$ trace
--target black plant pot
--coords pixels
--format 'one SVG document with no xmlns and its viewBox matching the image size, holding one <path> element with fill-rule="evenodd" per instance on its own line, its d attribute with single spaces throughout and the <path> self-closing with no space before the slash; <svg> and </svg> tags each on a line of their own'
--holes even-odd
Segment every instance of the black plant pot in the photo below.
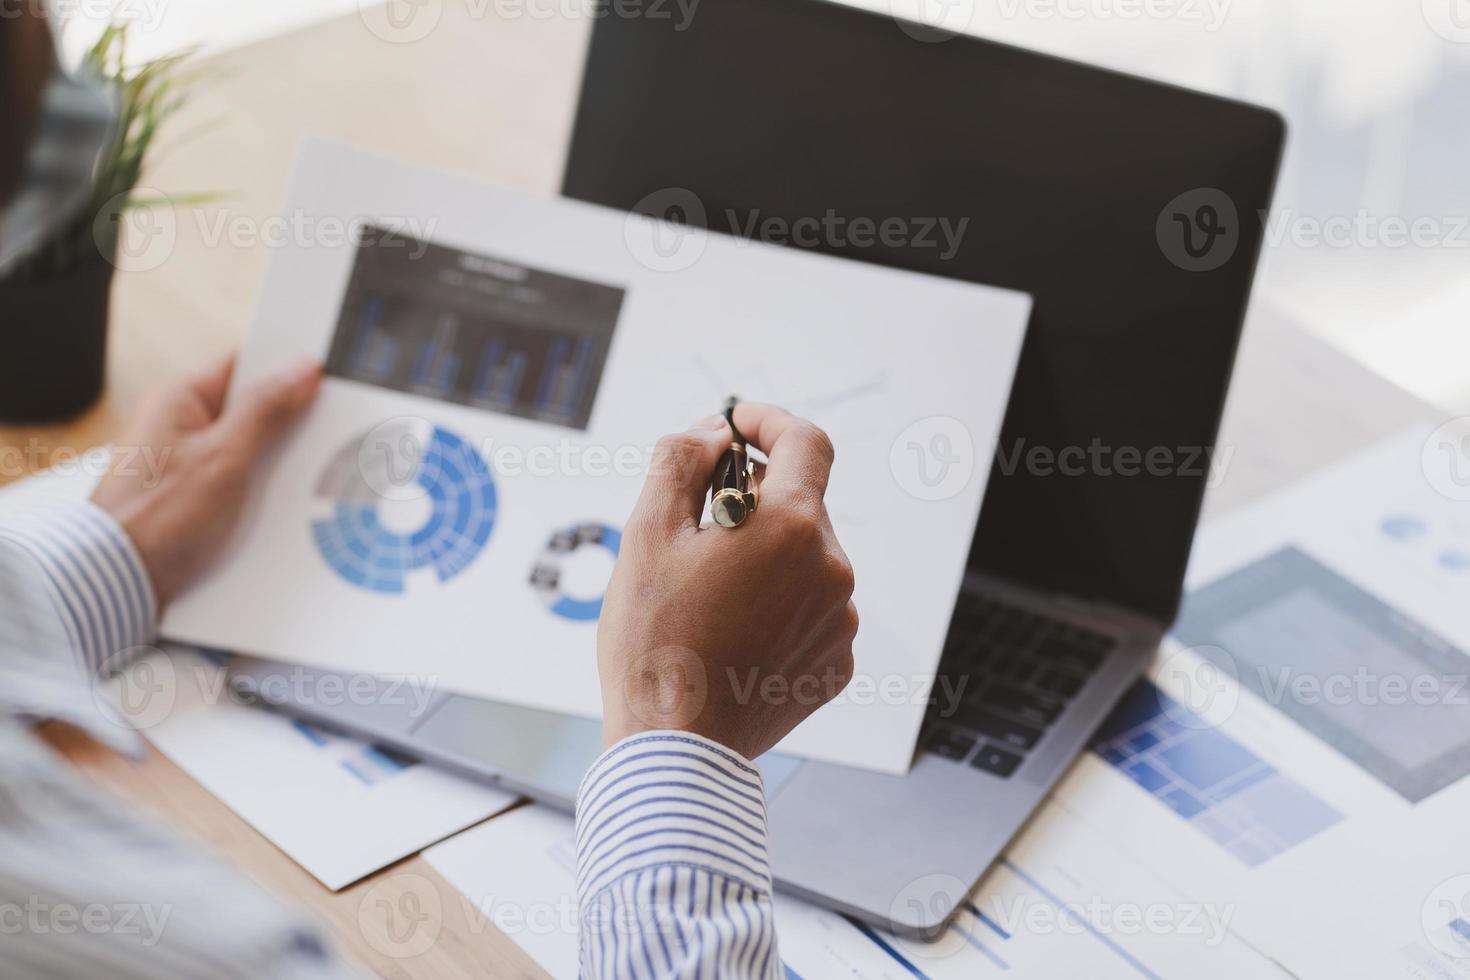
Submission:
<svg viewBox="0 0 1470 980">
<path fill-rule="evenodd" d="M 102 392 L 105 376 L 109 298 L 114 266 L 100 250 L 89 249 L 64 272 L 34 276 L 22 273 L 17 277 L 0 281 L 0 421 L 33 423 L 67 420 L 93 405 Z"/>
</svg>

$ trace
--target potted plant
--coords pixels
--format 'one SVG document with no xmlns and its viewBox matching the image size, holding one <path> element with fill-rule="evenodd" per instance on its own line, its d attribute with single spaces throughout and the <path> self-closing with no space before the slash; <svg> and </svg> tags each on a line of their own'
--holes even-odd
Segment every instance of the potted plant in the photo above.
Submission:
<svg viewBox="0 0 1470 980">
<path fill-rule="evenodd" d="M 96 402 L 104 386 L 110 294 L 121 223 L 131 209 L 171 203 L 139 199 L 135 188 L 160 125 L 183 105 L 186 79 L 176 70 L 187 52 L 130 67 L 126 62 L 127 24 L 109 26 L 87 52 L 80 70 L 116 88 L 119 113 L 114 136 L 96 161 L 87 203 L 0 278 L 0 417 L 8 421 L 40 422 L 70 418 Z"/>
</svg>

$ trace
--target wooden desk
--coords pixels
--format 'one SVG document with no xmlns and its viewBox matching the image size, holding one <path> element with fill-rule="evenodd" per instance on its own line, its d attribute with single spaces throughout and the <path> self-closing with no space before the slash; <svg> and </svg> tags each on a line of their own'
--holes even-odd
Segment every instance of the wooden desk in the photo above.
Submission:
<svg viewBox="0 0 1470 980">
<path fill-rule="evenodd" d="M 412 44 L 385 43 L 354 16 L 210 59 L 212 72 L 187 112 L 170 127 L 145 183 L 172 192 L 225 191 L 222 202 L 175 215 L 176 242 L 167 260 L 153 270 L 120 275 L 116 284 L 109 390 L 101 405 L 73 424 L 35 429 L 0 427 L 0 445 L 37 446 L 40 460 L 59 447 L 84 449 L 108 440 L 148 385 L 200 367 L 240 343 L 270 248 L 250 236 L 280 205 L 297 136 L 306 130 L 537 192 L 556 192 L 587 38 L 587 24 L 563 18 L 496 20 L 493 5 L 445 0 L 441 22 L 428 36 Z M 540 977 L 545 973 L 474 911 L 419 857 L 410 858 L 339 894 L 330 893 L 156 751 L 137 764 L 112 755 L 63 728 L 49 725 L 46 737 L 91 777 L 154 810 L 223 854 L 280 896 L 313 909 L 351 957 L 384 976 L 426 978 L 469 976 Z M 1221 442 L 1235 450 L 1227 478 L 1207 504 L 1211 512 L 1242 504 L 1431 413 L 1424 405 L 1277 318 L 1263 313 L 1252 318 Z M 439 892 L 443 912 L 437 941 L 422 955 L 401 959 L 383 952 L 384 925 L 375 900 L 424 881 Z"/>
</svg>

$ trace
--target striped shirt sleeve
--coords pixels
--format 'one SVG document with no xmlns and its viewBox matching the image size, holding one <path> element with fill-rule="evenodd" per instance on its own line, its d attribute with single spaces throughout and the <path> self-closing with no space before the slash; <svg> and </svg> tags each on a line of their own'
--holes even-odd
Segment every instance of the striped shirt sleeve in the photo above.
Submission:
<svg viewBox="0 0 1470 980">
<path fill-rule="evenodd" d="M 80 726 L 117 748 L 134 751 L 140 747 L 130 727 L 104 714 L 88 682 L 121 668 L 154 638 L 156 611 L 154 592 L 142 561 L 126 532 L 106 513 L 86 500 L 38 501 L 0 514 L 0 697 L 0 710 L 21 716 L 58 718 Z"/>
<path fill-rule="evenodd" d="M 774 930 L 764 788 L 760 773 L 744 758 L 711 740 L 683 732 L 650 732 L 628 738 L 609 749 L 591 768 L 579 788 L 577 804 L 577 869 L 581 967 L 584 978 L 644 980 L 678 977 L 776 978 L 781 970 Z"/>
<path fill-rule="evenodd" d="M 155 601 L 146 571 L 128 536 L 108 515 L 87 502 L 48 502 L 0 513 L 0 976 L 51 978 L 238 980 L 267 977 L 283 980 L 335 980 L 358 975 L 334 953 L 318 927 L 191 843 L 81 776 L 28 730 L 26 718 L 57 717 L 81 726 L 115 747 L 131 748 L 138 738 L 122 719 L 104 718 L 89 678 L 117 668 L 154 636 Z"/>
</svg>

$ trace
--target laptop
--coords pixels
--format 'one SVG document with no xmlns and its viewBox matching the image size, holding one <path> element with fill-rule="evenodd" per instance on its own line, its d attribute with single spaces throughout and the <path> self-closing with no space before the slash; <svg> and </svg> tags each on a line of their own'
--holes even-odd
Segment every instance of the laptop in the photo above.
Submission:
<svg viewBox="0 0 1470 980">
<path fill-rule="evenodd" d="M 773 867 L 778 889 L 907 936 L 927 937 L 943 926 L 1148 664 L 1179 608 L 1183 581 L 1284 141 L 1283 121 L 1270 111 L 974 38 L 933 35 L 887 16 L 814 0 L 703 0 L 690 21 L 610 16 L 595 19 L 564 178 L 565 196 L 660 217 L 675 188 L 682 221 L 861 261 L 1018 289 L 1036 302 L 940 670 L 964 696 L 930 708 L 911 772 L 901 778 L 771 754 L 759 761 L 768 782 Z M 270 677 L 299 668 L 245 661 L 234 683 L 280 707 L 569 810 L 582 772 L 600 752 L 599 724 L 456 695 L 438 695 L 427 708 L 306 704 Z M 779 234 L 815 217 L 827 229 L 895 219 L 903 235 Z M 933 227 L 964 230 L 934 248 Z"/>
</svg>

